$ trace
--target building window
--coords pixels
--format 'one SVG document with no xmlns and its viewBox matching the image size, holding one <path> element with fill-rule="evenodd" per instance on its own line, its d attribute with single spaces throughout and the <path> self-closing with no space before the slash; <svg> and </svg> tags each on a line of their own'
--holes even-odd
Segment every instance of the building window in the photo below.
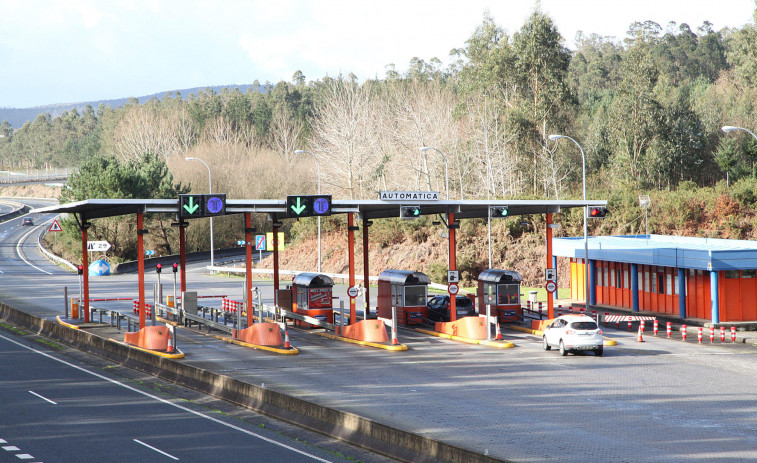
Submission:
<svg viewBox="0 0 757 463">
<path fill-rule="evenodd" d="M 622 271 L 621 269 L 616 269 L 616 283 L 618 288 L 623 288 Z"/>
<path fill-rule="evenodd" d="M 651 279 L 651 292 L 653 293 L 657 293 L 658 282 L 657 277 L 657 273 L 652 271 L 650 281 Z"/>
<path fill-rule="evenodd" d="M 669 294 L 673 294 L 673 275 L 668 273 L 666 276 L 667 278 L 667 285 L 666 294 L 671 295 Z"/>
<path fill-rule="evenodd" d="M 626 288 L 630 288 L 629 279 L 629 273 L 628 269 L 624 269 L 623 271 L 624 275 L 624 287 Z"/>
<path fill-rule="evenodd" d="M 650 282 L 649 273 L 648 271 L 644 271 L 644 279 L 643 277 L 644 285 L 644 292 L 650 292 Z"/>
<path fill-rule="evenodd" d="M 739 272 L 738 270 L 727 270 L 723 273 L 725 273 L 725 278 L 728 279 L 737 279 L 740 277 Z"/>
<path fill-rule="evenodd" d="M 602 270 L 603 276 L 603 285 L 601 285 L 606 287 L 609 286 L 608 267 L 603 267 L 603 272 Z"/>
<path fill-rule="evenodd" d="M 751 270 L 743 270 L 741 271 L 741 275 L 742 279 L 750 278 L 754 278 L 757 277 L 757 270 L 753 269 L 749 269 Z"/>
<path fill-rule="evenodd" d="M 617 286 L 616 285 L 615 277 L 615 273 L 613 269 L 609 269 L 609 282 L 608 286 L 613 287 Z"/>
<path fill-rule="evenodd" d="M 673 294 L 678 295 L 679 293 L 679 277 L 676 273 L 676 275 L 674 275 L 674 281 Z"/>
</svg>

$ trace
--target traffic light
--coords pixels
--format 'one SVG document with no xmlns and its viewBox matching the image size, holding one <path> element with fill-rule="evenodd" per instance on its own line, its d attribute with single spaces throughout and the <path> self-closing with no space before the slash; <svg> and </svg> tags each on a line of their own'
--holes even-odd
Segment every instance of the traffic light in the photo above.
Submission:
<svg viewBox="0 0 757 463">
<path fill-rule="evenodd" d="M 332 195 L 293 195 L 287 196 L 286 209 L 286 216 L 290 218 L 295 218 L 313 216 L 326 216 L 331 215 L 331 211 Z"/>
<path fill-rule="evenodd" d="M 84 269 L 83 265 L 78 265 L 78 270 L 77 268 L 78 275 L 83 275 L 84 271 Z"/>
<path fill-rule="evenodd" d="M 158 263 L 156 266 L 156 271 L 159 275 L 161 272 L 162 268 L 162 264 Z"/>
<path fill-rule="evenodd" d="M 180 218 L 196 218 L 217 216 L 226 214 L 226 194 L 183 194 L 179 196 L 179 214 Z"/>
<path fill-rule="evenodd" d="M 403 219 L 413 219 L 421 217 L 421 210 L 420 206 L 400 206 L 400 217 Z"/>
<path fill-rule="evenodd" d="M 493 207 L 489 207 L 489 217 L 494 218 L 504 218 L 508 216 L 509 215 L 509 211 L 508 206 L 491 206 Z"/>
<path fill-rule="evenodd" d="M 607 208 L 605 207 L 593 207 L 589 209 L 589 217 L 592 218 L 605 218 L 607 213 Z"/>
<path fill-rule="evenodd" d="M 178 265 L 177 263 L 173 263 L 173 273 L 177 273 L 178 271 Z"/>
</svg>

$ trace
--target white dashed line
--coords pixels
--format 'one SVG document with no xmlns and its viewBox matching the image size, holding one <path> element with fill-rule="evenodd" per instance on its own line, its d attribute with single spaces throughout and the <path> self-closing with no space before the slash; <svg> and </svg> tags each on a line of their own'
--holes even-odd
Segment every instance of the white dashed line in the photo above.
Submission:
<svg viewBox="0 0 757 463">
<path fill-rule="evenodd" d="M 52 404 L 57 405 L 57 403 L 35 392 L 30 390 L 28 392 Z"/>
<path fill-rule="evenodd" d="M 163 451 L 157 448 L 147 444 L 137 439 L 133 439 L 133 441 L 138 443 L 148 448 L 166 456 L 174 460 L 178 460 L 180 459 Z"/>
</svg>

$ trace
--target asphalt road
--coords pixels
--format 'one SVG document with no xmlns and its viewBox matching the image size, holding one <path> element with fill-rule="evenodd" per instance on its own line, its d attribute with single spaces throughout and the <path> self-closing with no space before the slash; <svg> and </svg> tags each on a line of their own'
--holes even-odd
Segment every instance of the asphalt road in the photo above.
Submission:
<svg viewBox="0 0 757 463">
<path fill-rule="evenodd" d="M 400 341 L 410 346 L 407 352 L 387 352 L 329 340 L 309 332 L 290 330 L 293 344 L 300 349 L 300 355 L 282 357 L 217 342 L 183 329 L 178 332 L 179 346 L 187 355 L 185 362 L 327 406 L 363 415 L 371 419 L 510 461 L 590 462 L 595 461 L 662 462 L 677 461 L 757 461 L 757 367 L 757 350 L 750 345 L 701 345 L 647 336 L 645 343 L 636 343 L 634 334 L 607 328 L 606 335 L 619 339 L 619 346 L 606 348 L 604 357 L 584 355 L 561 357 L 555 351 L 545 352 L 536 336 L 506 330 L 503 335 L 517 346 L 502 350 L 453 342 L 400 329 Z M 12 270 L 1 277 L 13 284 L 0 286 L 0 297 L 14 299 L 18 308 L 49 317 L 62 313 L 62 286 L 76 287 L 76 276 L 56 270 L 49 275 L 22 268 L 18 262 L 6 262 L 5 251 L 13 236 L 0 240 L 0 270 Z M 189 272 L 188 286 L 200 293 L 223 292 L 242 295 L 242 279 L 206 275 L 200 268 Z M 136 292 L 136 275 L 127 275 L 92 281 L 95 294 Z M 271 282 L 257 282 L 269 301 L 272 295 Z M 34 264 L 33 250 L 22 246 Z M 42 262 L 38 263 L 41 270 L 50 269 Z"/>
</svg>

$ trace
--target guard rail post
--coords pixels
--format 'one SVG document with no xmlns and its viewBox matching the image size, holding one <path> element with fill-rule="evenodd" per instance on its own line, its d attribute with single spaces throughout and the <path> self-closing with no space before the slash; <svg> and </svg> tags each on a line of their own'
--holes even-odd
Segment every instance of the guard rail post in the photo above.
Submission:
<svg viewBox="0 0 757 463">
<path fill-rule="evenodd" d="M 68 295 L 67 286 L 64 286 L 64 312 L 65 318 L 68 318 L 68 313 L 69 315 L 68 308 Z"/>
</svg>

